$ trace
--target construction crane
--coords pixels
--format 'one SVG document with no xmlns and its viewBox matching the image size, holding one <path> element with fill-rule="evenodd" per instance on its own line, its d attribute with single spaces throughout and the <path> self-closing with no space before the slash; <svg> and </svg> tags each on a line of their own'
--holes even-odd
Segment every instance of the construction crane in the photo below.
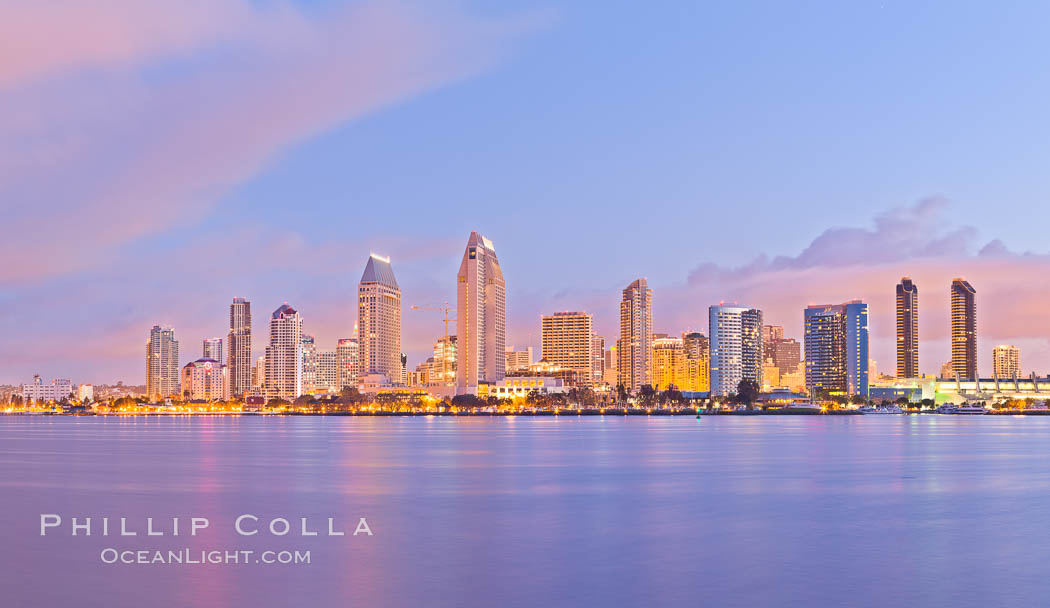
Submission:
<svg viewBox="0 0 1050 608">
<path fill-rule="evenodd" d="M 432 311 L 444 312 L 444 339 L 442 349 L 442 382 L 448 381 L 449 375 L 447 368 L 447 363 L 448 359 L 447 350 L 449 347 L 449 333 L 448 329 L 450 320 L 449 313 L 457 310 L 449 307 L 448 301 L 445 301 L 443 307 L 434 307 L 412 306 L 411 310 Z M 453 323 L 457 319 L 451 319 Z"/>
</svg>

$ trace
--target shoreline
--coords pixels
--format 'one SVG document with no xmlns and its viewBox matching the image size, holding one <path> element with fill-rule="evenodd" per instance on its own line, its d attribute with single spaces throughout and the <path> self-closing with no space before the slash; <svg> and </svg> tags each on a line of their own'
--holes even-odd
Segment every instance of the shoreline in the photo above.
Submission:
<svg viewBox="0 0 1050 608">
<path fill-rule="evenodd" d="M 312 412 L 161 412 L 0 412 L 4 416 L 120 417 L 225 416 L 248 417 L 328 416 L 339 417 L 479 417 L 568 417 L 621 416 L 625 417 L 656 416 L 667 417 L 756 416 L 873 416 L 853 410 L 801 411 L 760 410 L 754 411 L 700 411 L 685 409 L 607 409 L 558 410 L 544 410 L 511 412 L 469 411 L 448 412 L 426 411 L 412 412 L 378 411 Z M 1034 410 L 993 410 L 981 415 L 992 416 L 1050 416 L 1050 409 Z M 974 414 L 940 414 L 934 411 L 922 411 L 897 414 L 879 415 L 875 417 L 894 416 L 927 415 L 970 416 Z"/>
</svg>

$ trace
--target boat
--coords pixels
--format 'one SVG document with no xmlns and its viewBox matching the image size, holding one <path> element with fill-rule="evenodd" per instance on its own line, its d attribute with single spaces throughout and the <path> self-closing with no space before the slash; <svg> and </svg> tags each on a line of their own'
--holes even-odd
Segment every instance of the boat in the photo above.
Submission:
<svg viewBox="0 0 1050 608">
<path fill-rule="evenodd" d="M 782 410 L 783 412 L 794 413 L 809 413 L 813 414 L 822 412 L 822 406 L 811 402 L 798 401 L 794 402 L 790 402 L 783 405 Z"/>
<path fill-rule="evenodd" d="M 868 405 L 862 406 L 857 410 L 863 414 L 903 414 L 904 412 L 902 408 L 897 404 L 889 404 L 881 406 L 877 406 Z"/>
<path fill-rule="evenodd" d="M 938 407 L 935 411 L 939 414 L 961 414 L 974 415 L 987 414 L 988 410 L 981 405 L 977 404 L 964 403 L 960 405 L 950 404 L 944 404 Z"/>
</svg>

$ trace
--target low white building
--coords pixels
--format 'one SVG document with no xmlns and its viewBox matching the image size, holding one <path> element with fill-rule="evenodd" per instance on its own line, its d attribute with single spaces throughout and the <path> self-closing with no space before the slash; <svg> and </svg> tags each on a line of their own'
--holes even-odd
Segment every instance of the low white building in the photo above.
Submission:
<svg viewBox="0 0 1050 608">
<path fill-rule="evenodd" d="M 27 401 L 31 400 L 35 403 L 57 402 L 72 397 L 73 393 L 72 382 L 68 379 L 54 379 L 48 384 L 43 383 L 41 377 L 37 374 L 34 379 L 32 384 L 22 384 L 22 397 Z"/>
<path fill-rule="evenodd" d="M 534 391 L 540 394 L 560 394 L 568 391 L 563 379 L 543 376 L 512 376 L 495 382 L 489 391 L 489 395 L 501 398 L 524 398 Z"/>
</svg>

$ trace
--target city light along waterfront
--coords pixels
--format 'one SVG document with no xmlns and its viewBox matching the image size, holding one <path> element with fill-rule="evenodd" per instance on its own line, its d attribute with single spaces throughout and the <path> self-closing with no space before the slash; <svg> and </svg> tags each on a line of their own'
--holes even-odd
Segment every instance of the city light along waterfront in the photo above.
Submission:
<svg viewBox="0 0 1050 608">
<path fill-rule="evenodd" d="M 919 286 L 907 275 L 895 286 L 897 365 L 894 375 L 881 374 L 869 354 L 868 304 L 856 299 L 837 304 L 809 304 L 803 311 L 803 341 L 785 335 L 784 325 L 769 324 L 761 308 L 721 302 L 708 308 L 708 334 L 686 330 L 669 334 L 654 330 L 653 290 L 642 276 L 622 290 L 619 337 L 609 342 L 595 330 L 594 315 L 580 310 L 540 314 L 541 351 L 537 362 L 531 346 L 521 351 L 507 344 L 507 285 L 492 240 L 471 231 L 456 276 L 456 305 L 410 306 L 420 314 L 440 313 L 442 331 L 429 358 L 410 371 L 402 343 L 402 293 L 390 258 L 370 252 L 359 282 L 353 335 L 337 339 L 335 350 L 320 349 L 316 336 L 305 333 L 303 312 L 286 301 L 268 316 L 268 339 L 260 357 L 253 351 L 251 301 L 236 296 L 229 307 L 229 335 L 203 339 L 200 357 L 180 366 L 180 344 L 173 327 L 156 324 L 150 329 L 145 350 L 146 383 L 142 389 L 120 385 L 96 392 L 94 386 L 57 378 L 49 383 L 40 378 L 4 393 L 4 412 L 109 415 L 204 414 L 390 415 L 799 414 L 971 413 L 973 407 L 992 412 L 1041 413 L 1050 408 L 1050 378 L 1021 372 L 1019 348 L 1004 343 L 993 347 L 993 375 L 981 379 L 977 366 L 977 290 L 962 277 L 949 283 L 951 352 L 937 374 L 921 374 L 919 357 Z"/>
</svg>

